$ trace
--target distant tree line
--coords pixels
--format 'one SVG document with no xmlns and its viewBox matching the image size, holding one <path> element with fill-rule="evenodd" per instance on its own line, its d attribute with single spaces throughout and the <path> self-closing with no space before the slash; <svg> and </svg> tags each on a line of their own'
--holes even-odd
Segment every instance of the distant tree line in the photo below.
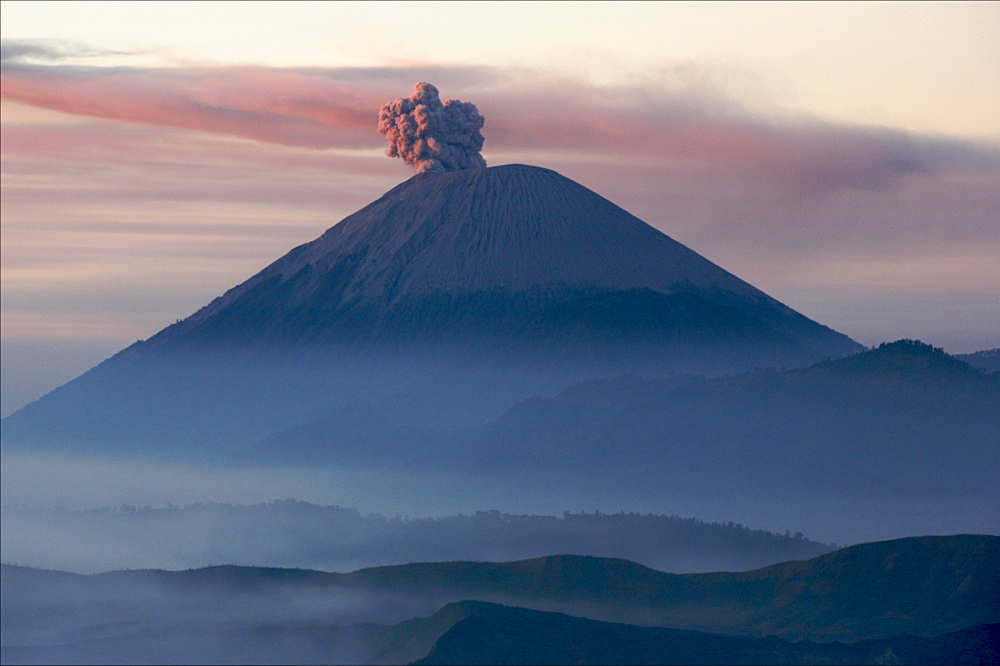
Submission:
<svg viewBox="0 0 1000 666">
<path fill-rule="evenodd" d="M 4 507 L 5 549 L 21 562 L 33 564 L 16 546 L 18 529 L 32 530 L 34 535 L 51 532 L 51 538 L 71 536 L 79 552 L 114 553 L 117 544 L 122 557 L 97 570 L 132 567 L 178 568 L 223 563 L 315 568 L 341 571 L 370 566 L 418 561 L 480 560 L 505 561 L 557 554 L 579 554 L 630 559 L 658 569 L 676 572 L 750 569 L 792 559 L 804 559 L 832 550 L 835 546 L 813 542 L 800 533 L 780 534 L 731 522 L 711 522 L 672 515 L 630 512 L 564 512 L 562 516 L 513 514 L 496 510 L 440 517 L 368 514 L 340 506 L 322 506 L 290 498 L 254 505 L 242 505 L 206 502 L 157 508 L 127 505 L 86 510 L 46 509 L 12 506 Z"/>
</svg>

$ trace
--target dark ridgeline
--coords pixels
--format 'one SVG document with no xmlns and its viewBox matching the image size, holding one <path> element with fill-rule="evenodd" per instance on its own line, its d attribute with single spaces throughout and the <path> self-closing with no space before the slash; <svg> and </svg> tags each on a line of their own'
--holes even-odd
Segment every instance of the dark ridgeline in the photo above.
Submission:
<svg viewBox="0 0 1000 666">
<path fill-rule="evenodd" d="M 4 592 L 2 658 L 6 662 L 202 663 L 507 663 L 699 663 L 752 664 L 836 663 L 991 664 L 998 658 L 997 625 L 1000 620 L 1000 537 L 973 535 L 903 539 L 858 545 L 805 561 L 788 562 L 745 573 L 668 574 L 619 559 L 556 556 L 509 563 L 451 562 L 382 567 L 343 574 L 304 570 L 221 566 L 187 571 L 122 571 L 86 576 L 3 565 L 0 570 Z"/>
<path fill-rule="evenodd" d="M 927 344 L 905 339 L 863 352 L 799 369 L 710 378 L 685 376 L 652 379 L 626 376 L 580 383 L 550 398 L 533 397 L 516 404 L 491 422 L 475 428 L 447 430 L 409 427 L 392 420 L 391 415 L 368 404 L 356 404 L 309 423 L 268 436 L 244 455 L 248 461 L 364 469 L 448 470 L 496 475 L 532 472 L 546 483 L 563 483 L 654 497 L 666 490 L 674 496 L 741 503 L 761 497 L 781 498 L 791 506 L 802 498 L 865 503 L 873 522 L 885 501 L 959 500 L 982 511 L 994 506 L 1000 482 L 1000 374 L 985 374 Z M 398 450 L 398 441 L 410 442 L 411 448 Z"/>
<path fill-rule="evenodd" d="M 956 358 L 965 362 L 972 366 L 989 373 L 1000 372 L 1000 348 L 994 348 L 966 354 L 962 354 L 956 355 Z"/>
<path fill-rule="evenodd" d="M 136 344 L 4 420 L 4 444 L 144 456 L 221 458 L 272 433 L 314 421 L 363 399 L 402 423 L 438 428 L 486 422 L 522 398 L 580 381 L 632 372 L 653 376 L 676 372 L 719 374 L 764 367 L 801 366 L 861 349 L 855 342 L 800 315 L 584 187 L 549 170 L 520 165 L 416 175 L 306 245 L 300 246 L 191 316 Z"/>
</svg>

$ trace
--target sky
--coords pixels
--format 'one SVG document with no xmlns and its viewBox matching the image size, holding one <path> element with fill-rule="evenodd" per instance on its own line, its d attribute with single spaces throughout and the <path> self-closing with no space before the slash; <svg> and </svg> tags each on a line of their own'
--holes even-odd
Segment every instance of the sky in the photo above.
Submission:
<svg viewBox="0 0 1000 666">
<path fill-rule="evenodd" d="M 1000 3 L 452 2 L 391 3 L 1 2 L 2 55 L 0 319 L 0 415 L 7 415 L 130 344 L 185 316 L 412 175 L 412 167 L 385 156 L 385 139 L 376 130 L 378 108 L 428 80 L 446 97 L 474 103 L 485 118 L 483 155 L 489 165 L 523 163 L 552 168 L 588 187 L 793 308 L 867 345 L 908 336 L 960 353 L 1000 346 Z"/>
</svg>

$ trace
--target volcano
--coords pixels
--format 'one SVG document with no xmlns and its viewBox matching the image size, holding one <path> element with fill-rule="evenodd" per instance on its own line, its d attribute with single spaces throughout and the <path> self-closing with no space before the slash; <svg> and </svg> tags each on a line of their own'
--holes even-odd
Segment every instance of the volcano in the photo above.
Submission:
<svg viewBox="0 0 1000 666">
<path fill-rule="evenodd" d="M 189 317 L 128 348 L 7 418 L 3 430 L 5 446 L 27 445 L 142 454 L 222 456 L 267 435 L 363 402 L 398 421 L 424 426 L 482 423 L 521 399 L 587 379 L 632 374 L 657 377 L 672 373 L 727 374 L 763 367 L 794 367 L 859 351 L 859 344 L 801 315 L 586 188 L 550 170 L 521 164 L 416 175 L 310 242 L 298 247 Z"/>
</svg>

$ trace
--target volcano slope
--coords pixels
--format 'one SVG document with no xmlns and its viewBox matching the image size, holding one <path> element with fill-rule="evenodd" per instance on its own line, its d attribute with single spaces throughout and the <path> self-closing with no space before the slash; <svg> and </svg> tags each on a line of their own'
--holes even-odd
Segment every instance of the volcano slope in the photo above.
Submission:
<svg viewBox="0 0 1000 666">
<path fill-rule="evenodd" d="M 521 165 L 418 174 L 306 244 L 295 249 L 189 317 L 134 345 L 4 420 L 4 444 L 141 456 L 224 458 L 236 448 L 364 399 L 408 424 L 440 427 L 483 423 L 521 399 L 588 379 L 634 372 L 652 376 L 675 372 L 721 374 L 763 367 L 800 366 L 860 350 L 856 343 L 790 309 L 586 188 L 550 170 Z"/>
</svg>

